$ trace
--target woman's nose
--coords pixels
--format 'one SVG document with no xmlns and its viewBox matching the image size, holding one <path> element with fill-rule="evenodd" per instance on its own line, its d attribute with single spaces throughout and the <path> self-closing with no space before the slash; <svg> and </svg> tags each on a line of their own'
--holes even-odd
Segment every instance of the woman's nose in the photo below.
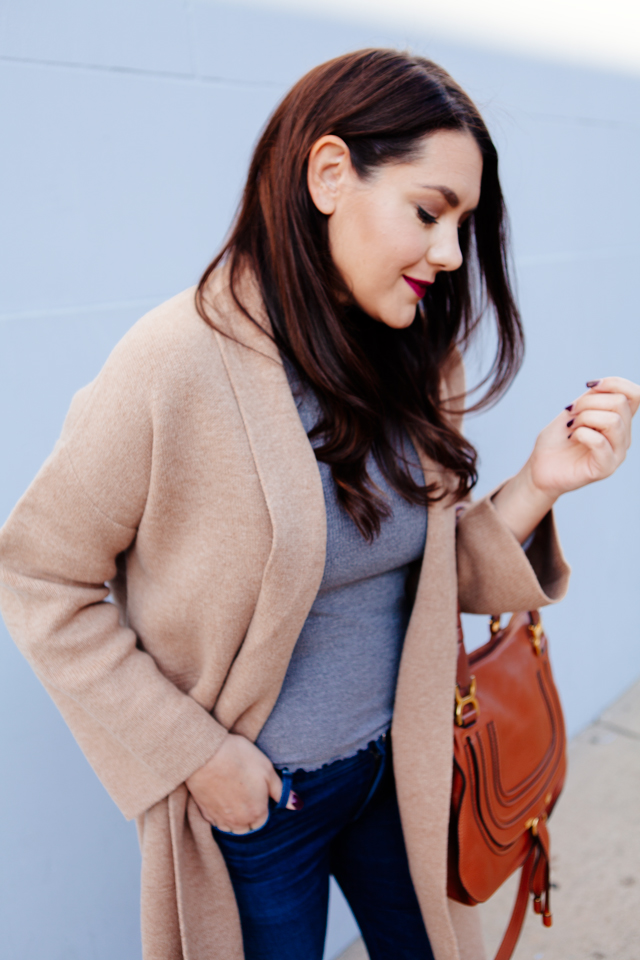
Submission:
<svg viewBox="0 0 640 960">
<path fill-rule="evenodd" d="M 463 256 L 460 248 L 458 232 L 457 228 L 450 230 L 443 230 L 434 241 L 427 251 L 426 258 L 430 265 L 438 270 L 450 272 L 458 269 L 461 265 L 463 261 Z"/>
</svg>

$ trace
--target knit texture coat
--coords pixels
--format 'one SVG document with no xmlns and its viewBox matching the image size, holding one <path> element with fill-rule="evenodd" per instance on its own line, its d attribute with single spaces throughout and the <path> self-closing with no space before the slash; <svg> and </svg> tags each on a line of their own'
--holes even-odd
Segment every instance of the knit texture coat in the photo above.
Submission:
<svg viewBox="0 0 640 960">
<path fill-rule="evenodd" d="M 245 279 L 243 298 L 263 327 L 252 324 L 231 300 L 225 269 L 215 273 L 208 294 L 216 332 L 195 311 L 193 289 L 176 296 L 141 319 L 116 347 L 96 380 L 76 395 L 56 447 L 0 532 L 0 605 L 9 631 L 52 697 L 99 778 L 127 819 L 137 817 L 142 853 L 142 931 L 144 960 L 241 960 L 243 953 L 238 911 L 222 855 L 185 785 L 185 779 L 214 755 L 231 730 L 255 740 L 276 701 L 294 645 L 316 595 L 324 570 L 326 525 L 322 485 L 315 456 L 299 418 L 279 353 L 265 332 L 269 326 L 253 280 Z M 399 804 L 412 876 L 436 960 L 478 960 L 484 955 L 474 909 L 449 902 L 446 893 L 447 842 L 452 762 L 452 711 L 455 683 L 458 597 L 464 611 L 484 614 L 537 608 L 563 597 L 569 573 L 558 544 L 551 514 L 542 521 L 526 554 L 487 498 L 465 505 L 457 525 L 455 505 L 447 498 L 430 506 L 425 558 L 401 659 L 392 732 Z M 461 363 L 453 361 L 443 381 L 443 392 L 454 397 L 464 388 Z M 448 483 L 442 468 L 422 456 L 426 479 Z"/>
</svg>

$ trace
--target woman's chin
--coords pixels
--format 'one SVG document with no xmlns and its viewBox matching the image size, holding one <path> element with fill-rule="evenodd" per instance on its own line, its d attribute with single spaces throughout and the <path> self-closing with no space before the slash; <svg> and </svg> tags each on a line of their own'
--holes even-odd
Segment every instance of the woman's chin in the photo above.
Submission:
<svg viewBox="0 0 640 960">
<path fill-rule="evenodd" d="M 405 308 L 391 313 L 381 315 L 378 320 L 393 329 L 405 329 L 411 326 L 415 319 L 416 313 L 416 307 L 412 305 L 409 309 Z"/>
</svg>

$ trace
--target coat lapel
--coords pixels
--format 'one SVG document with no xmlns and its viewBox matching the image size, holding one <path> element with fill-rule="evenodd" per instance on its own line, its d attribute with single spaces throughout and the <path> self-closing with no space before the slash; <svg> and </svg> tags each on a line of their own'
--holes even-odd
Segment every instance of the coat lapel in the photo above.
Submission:
<svg viewBox="0 0 640 960">
<path fill-rule="evenodd" d="M 452 762 L 452 717 L 457 645 L 457 582 L 455 544 L 455 506 L 449 496 L 430 505 L 426 549 L 414 606 L 404 643 L 395 701 L 393 725 L 394 762 L 399 804 L 412 875 L 435 955 L 458 957 L 457 941 L 447 905 L 446 892 L 447 854 Z M 421 452 L 421 460 L 427 483 L 445 479 L 442 469 Z"/>
<path fill-rule="evenodd" d="M 272 709 L 298 637 L 319 588 L 324 569 L 326 545 L 326 516 L 321 478 L 314 453 L 301 422 L 279 352 L 268 336 L 241 313 L 225 292 L 227 279 L 221 276 L 218 296 L 225 302 L 220 307 L 214 290 L 214 303 L 229 335 L 216 334 L 249 440 L 272 526 L 271 548 L 254 614 L 247 633 L 213 712 L 218 720 L 230 729 L 255 740 Z M 241 286 L 241 300 L 265 329 L 270 329 L 254 279 L 246 277 Z"/>
<path fill-rule="evenodd" d="M 326 543 L 326 518 L 322 483 L 314 454 L 299 417 L 280 355 L 271 340 L 245 317 L 229 297 L 227 271 L 220 270 L 210 291 L 216 313 L 218 343 L 249 441 L 271 524 L 271 547 L 253 617 L 213 711 L 215 716 L 225 727 L 255 740 L 275 703 L 297 638 L 317 593 L 324 570 Z M 167 801 L 161 801 L 158 817 L 164 836 L 169 826 L 174 870 L 175 893 L 180 923 L 180 942 L 161 955 L 164 960 L 205 960 L 218 955 L 239 960 L 243 955 L 238 915 L 229 878 L 210 832 L 182 786 Z M 253 316 L 269 328 L 255 283 L 244 283 L 242 299 Z"/>
</svg>

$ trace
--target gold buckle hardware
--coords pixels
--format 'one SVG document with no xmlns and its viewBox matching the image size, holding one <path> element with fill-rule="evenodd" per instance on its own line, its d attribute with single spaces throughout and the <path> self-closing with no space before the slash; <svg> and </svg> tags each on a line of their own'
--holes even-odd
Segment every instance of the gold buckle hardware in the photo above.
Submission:
<svg viewBox="0 0 640 960">
<path fill-rule="evenodd" d="M 499 632 L 501 628 L 501 620 L 500 616 L 491 616 L 490 621 L 490 632 L 491 636 L 495 636 Z"/>
<path fill-rule="evenodd" d="M 541 620 L 535 624 L 529 624 L 528 627 L 532 644 L 537 657 L 541 655 L 543 651 L 542 644 L 543 628 Z"/>
<path fill-rule="evenodd" d="M 538 834 L 538 829 L 540 821 L 545 822 L 547 818 L 547 814 L 543 813 L 540 817 L 533 818 L 529 820 L 525 823 L 525 830 L 531 830 L 532 835 L 537 838 Z"/>
<path fill-rule="evenodd" d="M 476 679 L 474 675 L 470 679 L 469 695 L 461 696 L 458 685 L 456 685 L 455 696 L 456 701 L 455 714 L 455 723 L 459 726 L 464 726 L 464 717 L 463 712 L 465 707 L 469 705 L 475 709 L 476 715 L 476 719 L 480 714 L 480 710 L 479 703 L 476 696 Z"/>
</svg>

